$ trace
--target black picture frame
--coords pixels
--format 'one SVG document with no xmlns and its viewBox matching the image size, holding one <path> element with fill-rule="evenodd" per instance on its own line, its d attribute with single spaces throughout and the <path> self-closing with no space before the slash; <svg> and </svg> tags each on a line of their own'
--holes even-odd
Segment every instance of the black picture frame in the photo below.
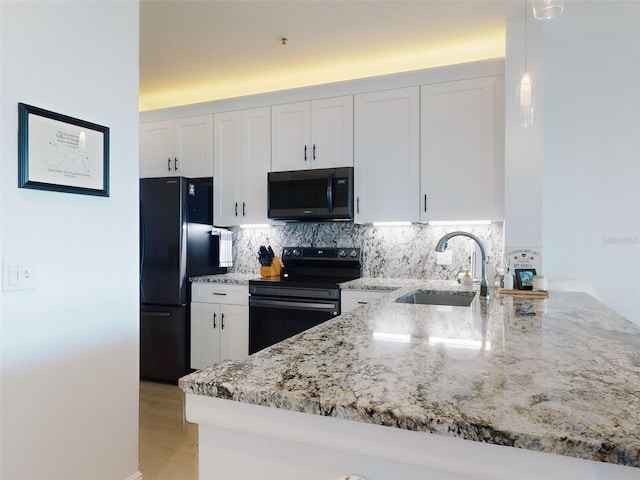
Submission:
<svg viewBox="0 0 640 480">
<path fill-rule="evenodd" d="M 18 110 L 18 187 L 24 188 L 109 197 L 109 129 L 110 128 L 19 102 Z"/>
<path fill-rule="evenodd" d="M 514 276 L 516 289 L 521 290 L 533 290 L 533 279 L 536 274 L 536 270 L 531 268 L 527 269 L 515 269 L 515 274 Z"/>
</svg>

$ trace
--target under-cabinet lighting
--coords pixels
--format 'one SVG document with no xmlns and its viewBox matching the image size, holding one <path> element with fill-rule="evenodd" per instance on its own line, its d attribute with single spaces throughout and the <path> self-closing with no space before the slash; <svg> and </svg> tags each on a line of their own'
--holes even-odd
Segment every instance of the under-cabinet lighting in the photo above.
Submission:
<svg viewBox="0 0 640 480">
<path fill-rule="evenodd" d="M 440 337 L 432 337 L 430 336 L 428 340 L 428 345 L 437 345 L 441 344 L 448 347 L 481 350 L 483 349 L 483 342 L 480 340 L 475 340 L 463 339 Z M 484 350 L 491 350 L 491 343 L 487 341 L 484 345 Z"/>
<path fill-rule="evenodd" d="M 272 226 L 269 224 L 241 224 L 240 227 L 242 229 L 264 229 L 269 228 Z"/>
<path fill-rule="evenodd" d="M 428 224 L 434 226 L 448 226 L 453 225 L 451 226 L 460 225 L 489 225 L 492 223 L 491 220 L 460 220 L 458 221 L 429 221 Z"/>
<path fill-rule="evenodd" d="M 401 334 L 381 332 L 373 332 L 373 340 L 392 342 L 401 343 L 410 343 L 411 339 L 411 335 L 407 334 Z"/>
<path fill-rule="evenodd" d="M 410 226 L 412 222 L 407 222 L 400 221 L 396 222 L 373 222 L 373 226 L 379 227 L 382 226 Z"/>
</svg>

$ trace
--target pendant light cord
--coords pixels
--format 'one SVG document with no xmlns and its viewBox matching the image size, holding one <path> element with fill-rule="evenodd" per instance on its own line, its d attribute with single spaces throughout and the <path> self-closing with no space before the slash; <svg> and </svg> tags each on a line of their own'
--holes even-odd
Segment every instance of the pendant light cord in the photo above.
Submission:
<svg viewBox="0 0 640 480">
<path fill-rule="evenodd" d="M 524 0 L 524 46 L 525 56 L 524 54 L 525 70 L 524 68 L 525 73 L 528 73 L 527 56 L 528 58 L 528 43 L 527 16 L 527 0 Z"/>
</svg>

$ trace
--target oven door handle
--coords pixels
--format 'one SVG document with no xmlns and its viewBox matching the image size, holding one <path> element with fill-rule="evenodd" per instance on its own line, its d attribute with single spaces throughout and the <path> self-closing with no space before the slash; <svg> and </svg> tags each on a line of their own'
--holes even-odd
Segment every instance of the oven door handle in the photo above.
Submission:
<svg viewBox="0 0 640 480">
<path fill-rule="evenodd" d="M 279 307 L 296 309 L 300 309 L 320 311 L 329 311 L 333 312 L 336 311 L 336 303 L 304 302 L 280 300 L 260 299 L 254 297 L 250 297 L 249 302 L 250 306 L 263 307 Z"/>
</svg>

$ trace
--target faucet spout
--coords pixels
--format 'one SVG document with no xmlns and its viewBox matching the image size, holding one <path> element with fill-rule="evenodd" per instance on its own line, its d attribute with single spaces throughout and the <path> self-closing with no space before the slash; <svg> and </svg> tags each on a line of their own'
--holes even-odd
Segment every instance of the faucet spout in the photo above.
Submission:
<svg viewBox="0 0 640 480">
<path fill-rule="evenodd" d="M 482 277 L 480 287 L 480 298 L 489 299 L 488 283 L 487 278 L 487 271 L 488 257 L 485 249 L 481 241 L 474 235 L 470 233 L 462 231 L 456 231 L 444 235 L 437 243 L 435 249 L 438 252 L 444 252 L 447 247 L 447 244 L 450 239 L 457 236 L 465 236 L 475 241 L 480 248 L 482 260 Z"/>
</svg>

